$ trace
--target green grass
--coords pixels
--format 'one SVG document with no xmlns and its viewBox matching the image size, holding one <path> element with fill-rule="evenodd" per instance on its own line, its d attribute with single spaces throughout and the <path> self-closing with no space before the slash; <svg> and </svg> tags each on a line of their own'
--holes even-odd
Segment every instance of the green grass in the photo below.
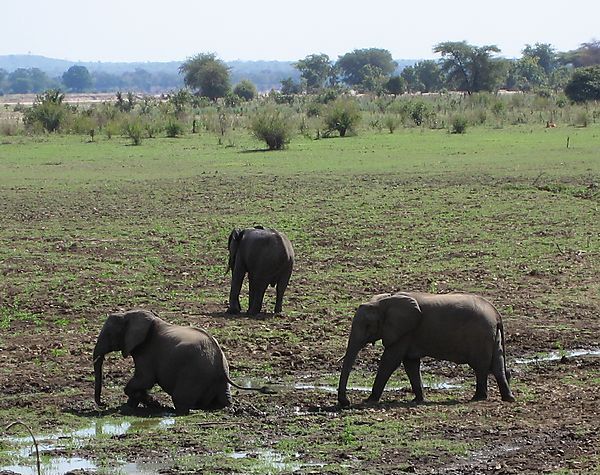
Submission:
<svg viewBox="0 0 600 475">
<path fill-rule="evenodd" d="M 8 402 L 0 412 L 0 422 L 22 418 L 37 431 L 83 425 L 85 418 L 43 402 L 63 393 L 91 412 L 92 379 L 90 353 L 105 314 L 119 307 L 147 306 L 174 323 L 207 325 L 229 354 L 233 377 L 264 378 L 291 384 L 308 374 L 315 383 L 337 385 L 337 360 L 344 352 L 350 320 L 356 306 L 373 294 L 392 290 L 470 291 L 489 296 L 504 315 L 508 333 L 549 331 L 548 343 L 556 348 L 570 348 L 572 335 L 592 341 L 596 326 L 578 325 L 578 317 L 600 305 L 599 271 L 600 231 L 598 220 L 600 169 L 600 127 L 547 129 L 529 126 L 496 129 L 470 127 L 465 135 L 425 129 L 402 129 L 393 134 L 364 133 L 343 139 L 310 140 L 296 137 L 284 152 L 255 151 L 263 146 L 242 133 L 235 137 L 235 147 L 219 147 L 212 135 L 187 136 L 176 139 L 147 139 L 135 148 L 122 138 L 88 143 L 77 136 L 5 137 L 0 146 L 0 348 L 3 354 L 11 338 L 33 339 L 37 349 L 31 354 L 21 349 L 19 370 L 38 375 L 48 392 L 37 389 L 2 396 Z M 440 453 L 449 458 L 461 456 L 483 442 L 462 441 L 460 433 L 445 441 L 443 429 L 468 419 L 485 428 L 488 415 L 477 413 L 477 405 L 452 404 L 470 398 L 475 378 L 469 373 L 458 373 L 465 386 L 448 392 L 426 391 L 436 405 L 411 407 L 409 394 L 383 394 L 391 409 L 315 414 L 297 419 L 288 405 L 334 405 L 335 395 L 285 389 L 273 404 L 266 395 L 238 396 L 241 401 L 252 401 L 248 417 L 229 412 L 201 413 L 178 419 L 174 428 L 133 430 L 117 441 L 103 436 L 84 452 L 99 461 L 131 458 L 140 447 L 188 470 L 260 473 L 270 470 L 259 457 L 239 460 L 222 455 L 236 451 L 270 450 L 283 455 L 285 463 L 323 463 L 330 473 L 374 473 L 373 460 L 432 460 Z M 266 224 L 284 230 L 294 244 L 298 261 L 283 305 L 287 316 L 263 320 L 223 318 L 230 280 L 225 274 L 227 237 L 231 228 Z M 131 365 L 115 355 L 105 365 L 111 376 L 104 389 L 110 405 L 117 406 Z M 350 385 L 372 385 L 381 345 L 361 352 Z M 512 384 L 523 404 L 534 403 L 541 391 L 518 379 Z M 9 380 L 18 363 L 11 358 L 10 365 L 0 366 L 0 382 Z M 445 381 L 448 376 L 430 369 L 422 371 L 426 381 Z M 409 388 L 405 375 L 398 372 L 388 384 Z M 207 429 L 197 424 L 215 420 L 228 423 Z M 275 298 L 271 289 L 264 305 L 271 312 Z M 47 345 L 60 340 L 66 334 L 70 345 Z M 356 449 L 360 457 L 346 459 L 348 449 Z M 519 407 L 514 405 L 509 414 L 519 421 Z M 355 403 L 367 395 L 349 393 Z M 577 387 L 577 382 L 566 377 L 562 383 Z M 501 428 L 509 423 L 502 419 L 493 423 Z M 591 373 L 589 383 L 597 383 L 597 373 Z M 81 379 L 81 366 L 89 370 Z"/>
</svg>

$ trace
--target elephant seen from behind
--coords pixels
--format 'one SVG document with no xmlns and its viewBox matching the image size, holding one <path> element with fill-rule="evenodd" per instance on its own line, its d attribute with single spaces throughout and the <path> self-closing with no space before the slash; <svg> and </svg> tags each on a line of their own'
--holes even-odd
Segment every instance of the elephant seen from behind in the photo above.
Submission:
<svg viewBox="0 0 600 475">
<path fill-rule="evenodd" d="M 249 302 L 248 315 L 255 315 L 261 312 L 265 292 L 269 285 L 276 288 L 276 294 L 275 313 L 281 313 L 284 294 L 289 282 L 292 273 L 294 261 L 294 252 L 291 242 L 283 233 L 271 228 L 257 226 L 253 228 L 241 229 L 233 229 L 230 234 L 228 240 L 229 257 L 227 270 L 232 272 L 231 286 L 227 313 L 236 314 L 242 312 L 239 297 L 244 277 L 248 273 L 249 287 Z"/>
<path fill-rule="evenodd" d="M 374 343 L 381 338 L 385 349 L 381 357 L 371 394 L 367 401 L 374 402 L 379 400 L 390 376 L 402 363 L 409 379 L 416 403 L 424 400 L 420 366 L 421 358 L 426 356 L 468 365 L 474 370 L 476 377 L 476 390 L 472 400 L 482 400 L 487 398 L 487 382 L 489 373 L 494 374 L 503 401 L 515 401 L 509 386 L 509 373 L 506 366 L 504 331 L 500 314 L 492 304 L 480 296 L 469 294 L 449 294 L 441 295 L 411 292 L 401 293 L 376 295 L 370 301 L 359 306 L 353 320 L 338 387 L 338 401 L 341 407 L 349 406 L 346 390 L 348 378 L 358 352 L 368 343 Z"/>
<path fill-rule="evenodd" d="M 152 406 L 156 404 L 147 392 L 157 383 L 171 397 L 177 414 L 187 414 L 190 409 L 220 409 L 232 404 L 229 384 L 242 389 L 257 389 L 255 388 L 243 388 L 232 382 L 229 376 L 228 362 L 216 339 L 202 329 L 171 324 L 166 322 L 150 311 L 137 309 L 109 315 L 100 332 L 93 352 L 95 381 L 95 402 L 101 406 L 102 376 L 102 366 L 106 354 L 115 351 L 121 351 L 124 357 L 133 356 L 135 369 L 133 376 L 126 385 L 124 391 L 128 398 L 127 405 L 134 408 L 141 404 Z"/>
</svg>

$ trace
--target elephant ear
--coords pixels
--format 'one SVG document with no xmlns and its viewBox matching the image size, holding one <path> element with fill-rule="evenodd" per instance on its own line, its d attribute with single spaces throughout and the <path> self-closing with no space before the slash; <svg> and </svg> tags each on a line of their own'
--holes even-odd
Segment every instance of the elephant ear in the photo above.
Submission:
<svg viewBox="0 0 600 475">
<path fill-rule="evenodd" d="M 379 302 L 380 309 L 383 315 L 382 332 L 383 337 L 382 340 L 385 347 L 392 345 L 398 341 L 403 336 L 412 331 L 419 325 L 422 315 L 418 302 L 414 298 L 407 295 L 396 294 L 386 298 L 381 299 Z"/>
<path fill-rule="evenodd" d="M 156 318 L 150 312 L 140 311 L 131 311 L 124 314 L 125 324 L 122 352 L 123 357 L 129 356 L 134 349 L 146 340 Z"/>
<path fill-rule="evenodd" d="M 231 232 L 228 238 L 228 249 L 231 249 L 231 243 L 240 239 L 242 232 L 241 230 L 234 228 Z"/>
</svg>

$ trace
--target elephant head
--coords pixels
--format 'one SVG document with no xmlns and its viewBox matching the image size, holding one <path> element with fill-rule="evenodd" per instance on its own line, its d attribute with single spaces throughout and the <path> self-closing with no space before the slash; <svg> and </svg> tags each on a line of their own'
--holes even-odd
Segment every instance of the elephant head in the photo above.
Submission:
<svg viewBox="0 0 600 475">
<path fill-rule="evenodd" d="M 229 256 L 228 265 L 226 273 L 234 269 L 236 256 L 238 251 L 240 241 L 241 241 L 244 231 L 245 230 L 233 229 L 230 234 L 228 240 L 228 246 Z"/>
<path fill-rule="evenodd" d="M 98 405 L 101 405 L 102 378 L 102 369 L 104 358 L 106 354 L 114 351 L 121 351 L 124 358 L 130 355 L 134 349 L 146 339 L 154 323 L 155 316 L 149 312 L 140 310 L 133 310 L 123 313 L 117 313 L 109 315 L 102 328 L 98 337 L 94 350 L 93 355 L 95 382 L 95 400 Z"/>
<path fill-rule="evenodd" d="M 338 389 L 338 400 L 341 406 L 348 406 L 349 402 L 346 396 L 346 389 L 348 378 L 354 362 L 360 350 L 369 343 L 373 343 L 381 339 L 385 347 L 391 346 L 403 336 L 415 329 L 421 320 L 421 310 L 416 300 L 408 295 L 398 294 L 382 294 L 374 296 L 369 302 L 359 306 L 353 319 L 352 325 L 346 352 L 343 359 L 343 364 Z"/>
</svg>

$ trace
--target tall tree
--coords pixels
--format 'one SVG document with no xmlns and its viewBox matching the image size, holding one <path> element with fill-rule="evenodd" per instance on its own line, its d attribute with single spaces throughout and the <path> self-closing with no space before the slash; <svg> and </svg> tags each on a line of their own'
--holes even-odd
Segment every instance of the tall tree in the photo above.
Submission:
<svg viewBox="0 0 600 475">
<path fill-rule="evenodd" d="M 422 85 L 421 92 L 435 92 L 441 89 L 443 80 L 440 68 L 437 62 L 432 60 L 425 60 L 417 62 L 414 66 L 414 70 L 420 84 Z"/>
<path fill-rule="evenodd" d="M 345 82 L 350 86 L 362 88 L 366 90 L 373 90 L 374 87 L 382 86 L 385 82 L 395 70 L 397 63 L 393 60 L 389 51 L 384 49 L 371 48 L 367 49 L 357 49 L 338 58 L 336 65 L 339 69 Z"/>
<path fill-rule="evenodd" d="M 324 54 L 311 54 L 293 64 L 294 66 L 301 74 L 301 78 L 305 81 L 307 92 L 315 92 L 323 88 L 328 80 L 330 80 L 334 71 L 333 65 L 328 55 Z"/>
<path fill-rule="evenodd" d="M 536 43 L 532 46 L 527 44 L 522 52 L 524 58 L 536 59 L 538 64 L 544 71 L 547 76 L 550 76 L 557 66 L 557 54 L 554 48 L 550 44 L 542 43 Z"/>
<path fill-rule="evenodd" d="M 591 41 L 586 43 L 582 43 L 579 48 L 559 55 L 560 62 L 564 64 L 570 64 L 577 68 L 578 67 L 582 67 L 596 65 L 600 64 L 600 41 L 596 40 Z"/>
<path fill-rule="evenodd" d="M 441 54 L 441 69 L 449 86 L 469 93 L 481 91 L 493 91 L 498 84 L 503 63 L 492 58 L 492 53 L 497 53 L 501 51 L 496 45 L 489 45 L 478 47 L 463 42 L 443 42 L 435 45 L 433 52 Z"/>
<path fill-rule="evenodd" d="M 202 96 L 214 99 L 225 96 L 230 91 L 230 69 L 222 60 L 218 59 L 214 53 L 201 53 L 189 59 L 182 64 L 179 69 L 180 74 L 184 74 L 184 81 L 185 85 L 196 91 Z"/>
<path fill-rule="evenodd" d="M 83 66 L 74 65 L 64 72 L 62 76 L 62 82 L 68 89 L 76 92 L 80 92 L 89 89 L 92 85 L 92 78 L 87 68 Z"/>
</svg>

